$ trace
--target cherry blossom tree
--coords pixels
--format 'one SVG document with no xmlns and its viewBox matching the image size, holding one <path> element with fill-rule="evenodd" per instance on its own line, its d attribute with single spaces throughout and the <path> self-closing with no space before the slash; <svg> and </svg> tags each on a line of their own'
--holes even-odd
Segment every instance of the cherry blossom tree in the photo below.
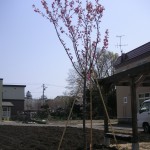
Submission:
<svg viewBox="0 0 150 150">
<path fill-rule="evenodd" d="M 84 80 L 84 84 L 83 105 L 83 115 L 84 113 L 83 120 L 83 124 L 84 134 L 85 132 L 85 97 L 86 83 L 87 79 L 90 79 L 91 73 L 96 64 L 96 52 L 98 47 L 100 47 L 101 51 L 105 51 L 108 47 L 108 30 L 105 31 L 103 40 L 101 40 L 101 36 L 100 27 L 101 19 L 103 15 L 104 10 L 105 10 L 103 6 L 100 4 L 100 0 L 84 0 L 86 1 L 80 0 L 51 0 L 48 4 L 46 0 L 41 0 L 41 3 L 43 7 L 44 12 L 39 9 L 34 5 L 33 4 L 34 11 L 40 14 L 53 24 L 55 30 L 59 40 L 66 52 L 74 68 L 77 72 Z M 84 140 L 86 138 L 85 134 L 84 136 Z"/>
<path fill-rule="evenodd" d="M 99 0 L 95 0 L 91 1 L 86 0 L 86 2 L 82 2 L 81 0 L 55 0 L 51 1 L 49 5 L 48 4 L 45 0 L 41 0 L 41 4 L 42 4 L 45 11 L 45 13 L 40 10 L 34 5 L 33 6 L 35 12 L 37 12 L 50 21 L 54 26 L 57 35 L 67 54 L 76 71 L 77 71 L 80 76 L 84 77 L 85 76 L 81 73 L 86 73 L 86 75 L 91 72 L 90 71 L 91 67 L 93 67 L 95 59 L 96 59 L 96 53 L 97 47 L 101 47 L 101 51 L 107 49 L 108 45 L 108 30 L 106 30 L 103 42 L 102 46 L 101 44 L 101 38 L 100 27 L 101 19 L 103 15 L 104 7 L 100 4 Z M 79 71 L 77 66 L 79 66 L 81 71 Z M 66 41 L 63 40 L 66 39 Z M 67 44 L 70 43 L 72 44 Z"/>
</svg>

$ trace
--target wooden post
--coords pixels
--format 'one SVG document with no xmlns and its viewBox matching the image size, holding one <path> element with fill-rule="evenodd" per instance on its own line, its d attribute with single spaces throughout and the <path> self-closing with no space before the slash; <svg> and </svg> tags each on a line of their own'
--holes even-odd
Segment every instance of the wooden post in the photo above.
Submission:
<svg viewBox="0 0 150 150">
<path fill-rule="evenodd" d="M 104 117 L 104 145 L 109 146 L 110 144 L 110 138 L 106 137 L 105 134 L 109 132 L 108 124 L 108 120 L 106 115 L 104 115 L 105 119 Z"/>
<path fill-rule="evenodd" d="M 108 121 L 107 115 L 104 108 L 103 107 L 104 115 L 104 145 L 109 146 L 110 144 L 110 138 L 106 137 L 105 134 L 109 132 Z M 106 106 L 107 106 L 108 96 L 107 92 L 105 92 L 110 89 L 108 89 L 106 90 L 104 90 L 103 93 Z"/>
<path fill-rule="evenodd" d="M 130 85 L 131 89 L 130 87 L 131 97 L 131 104 L 132 118 L 132 137 L 133 135 L 132 140 L 132 150 L 139 150 L 138 135 L 137 119 L 137 109 L 136 94 L 136 88 L 135 81 L 135 77 L 131 77 L 130 81 Z"/>
<path fill-rule="evenodd" d="M 83 92 L 83 138 L 84 150 L 88 149 L 87 148 L 87 144 L 86 135 L 86 128 L 85 124 L 87 123 L 85 123 L 86 117 L 86 75 L 84 72 L 84 79 Z"/>
</svg>

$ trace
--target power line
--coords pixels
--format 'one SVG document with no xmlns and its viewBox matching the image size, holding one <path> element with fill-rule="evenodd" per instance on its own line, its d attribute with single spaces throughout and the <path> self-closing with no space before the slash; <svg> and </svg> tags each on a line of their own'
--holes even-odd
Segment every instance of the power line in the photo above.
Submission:
<svg viewBox="0 0 150 150">
<path fill-rule="evenodd" d="M 51 84 L 46 84 L 47 86 L 51 86 L 56 87 L 65 88 L 66 86 L 59 85 Z"/>
<path fill-rule="evenodd" d="M 41 83 L 17 83 L 13 82 L 15 83 L 12 82 L 10 83 L 5 83 L 3 84 L 16 85 L 20 85 L 33 86 L 41 85 Z M 49 83 L 45 84 L 46 86 L 59 87 L 65 88 L 67 86 L 60 85 L 50 84 Z M 36 87 L 39 88 L 41 88 L 41 86 Z"/>
<path fill-rule="evenodd" d="M 38 98 L 43 99 L 43 96 L 45 100 L 45 96 L 47 96 L 47 94 L 51 94 L 49 93 L 54 94 L 52 93 L 51 92 L 52 88 L 54 89 L 56 88 L 65 89 L 67 85 L 60 85 L 52 84 L 48 83 L 44 84 L 44 87 L 42 83 L 28 82 L 29 83 L 17 82 L 8 82 L 3 84 L 12 85 L 26 85 L 25 92 L 29 91 L 28 90 L 33 94 L 34 94 L 34 97 Z M 42 86 L 42 91 L 41 88 L 41 84 Z M 45 89 L 48 88 L 48 90 Z M 43 95 L 44 92 L 44 96 Z"/>
</svg>

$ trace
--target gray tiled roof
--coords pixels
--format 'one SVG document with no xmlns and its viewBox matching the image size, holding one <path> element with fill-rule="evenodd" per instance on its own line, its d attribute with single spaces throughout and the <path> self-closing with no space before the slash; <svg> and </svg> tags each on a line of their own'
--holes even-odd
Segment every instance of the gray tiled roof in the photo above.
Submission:
<svg viewBox="0 0 150 150">
<path fill-rule="evenodd" d="M 116 61 L 114 66 L 116 67 L 120 67 L 119 66 L 124 64 L 125 63 L 133 61 L 138 61 L 136 60 L 142 59 L 142 58 L 147 56 L 150 55 L 150 42 L 147 43 L 137 48 L 132 50 L 133 51 L 130 51 L 127 53 L 122 54 L 120 57 L 118 57 L 117 61 Z"/>
<path fill-rule="evenodd" d="M 8 107 L 15 106 L 10 102 L 2 102 L 2 106 L 10 106 Z"/>
<path fill-rule="evenodd" d="M 5 84 L 2 86 L 7 87 L 26 87 L 26 85 L 9 85 Z"/>
</svg>

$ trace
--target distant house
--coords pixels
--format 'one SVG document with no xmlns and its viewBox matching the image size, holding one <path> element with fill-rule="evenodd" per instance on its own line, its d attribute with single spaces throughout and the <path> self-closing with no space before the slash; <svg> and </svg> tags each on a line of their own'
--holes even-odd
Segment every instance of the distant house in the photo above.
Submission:
<svg viewBox="0 0 150 150">
<path fill-rule="evenodd" d="M 0 103 L 2 107 L 2 117 L 3 119 L 7 119 L 16 117 L 18 112 L 24 111 L 24 100 L 25 94 L 24 96 L 25 87 L 27 86 L 23 85 L 3 85 L 3 79 L 0 79 L 1 83 L 0 81 Z"/>
<path fill-rule="evenodd" d="M 115 72 L 116 74 L 122 72 L 123 72 L 136 67 L 142 65 L 146 64 L 150 62 L 150 42 L 147 43 L 127 53 L 123 53 L 117 60 L 115 64 Z M 117 95 L 117 116 L 119 121 L 122 122 L 130 122 L 131 120 L 131 99 L 130 86 L 126 86 L 125 83 L 126 83 L 124 80 L 124 85 L 118 86 L 116 87 Z M 150 71 L 149 73 L 149 74 L 141 74 L 141 78 L 140 78 L 136 80 L 141 80 L 140 84 L 138 85 L 136 85 L 136 91 L 137 109 L 138 109 L 143 101 L 150 98 Z M 150 68 L 148 69 L 150 70 Z"/>
</svg>

